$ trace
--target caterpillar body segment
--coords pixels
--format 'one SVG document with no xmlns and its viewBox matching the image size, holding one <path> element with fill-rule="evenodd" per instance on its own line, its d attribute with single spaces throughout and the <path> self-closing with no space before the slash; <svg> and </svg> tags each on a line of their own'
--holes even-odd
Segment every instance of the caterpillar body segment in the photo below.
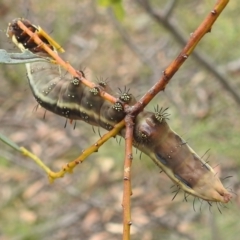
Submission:
<svg viewBox="0 0 240 240">
<path fill-rule="evenodd" d="M 98 87 L 90 88 L 82 84 L 80 79 L 74 78 L 68 74 L 61 72 L 61 68 L 57 65 L 53 63 L 53 59 L 39 46 L 34 45 L 26 34 L 17 25 L 18 19 L 9 24 L 8 35 L 12 40 L 22 51 L 27 49 L 41 56 L 48 57 L 49 61 L 30 63 L 26 64 L 28 78 L 30 87 L 34 96 L 39 104 L 46 109 L 54 113 L 69 119 L 82 120 L 92 125 L 99 126 L 109 130 L 117 123 L 125 117 L 123 102 L 133 105 L 136 101 L 133 96 L 126 91 L 121 93 L 119 100 L 114 104 L 103 99 L 99 94 L 99 89 L 102 88 L 112 95 L 112 91 L 106 83 L 99 82 Z M 139 149 L 151 158 L 155 163 L 159 167 L 170 177 L 172 181 L 186 192 L 194 196 L 210 201 L 226 203 L 230 200 L 232 196 L 223 186 L 214 170 L 197 155 L 181 137 L 170 128 L 166 120 L 169 117 L 165 110 L 156 108 L 155 113 L 151 112 L 143 111 L 139 113 L 135 120 L 134 131 L 134 146 Z M 42 30 L 36 27 L 26 20 L 21 20 L 27 27 L 40 36 L 44 43 L 49 45 L 54 51 L 59 45 L 47 35 L 41 34 Z M 124 137 L 125 135 L 125 128 L 119 134 Z"/>
<path fill-rule="evenodd" d="M 226 203 L 231 199 L 231 195 L 223 186 L 221 182 L 212 168 L 198 156 L 194 150 L 176 133 L 170 128 L 165 119 L 160 122 L 156 118 L 156 114 L 149 112 L 141 112 L 137 118 L 134 130 L 135 139 L 137 140 L 136 144 L 141 143 L 136 147 L 141 150 L 153 160 L 172 180 L 186 192 L 203 199 L 207 201 L 213 201 Z M 141 138 L 147 139 L 147 141 L 141 140 Z"/>
<path fill-rule="evenodd" d="M 59 115 L 71 119 L 82 120 L 92 125 L 106 128 L 106 126 L 113 126 L 124 118 L 125 114 L 120 104 L 118 107 L 118 103 L 113 104 L 105 100 L 98 94 L 96 89 L 92 89 L 86 86 L 77 78 L 72 78 L 69 74 L 61 73 L 59 66 L 48 62 L 40 62 L 42 63 L 26 64 L 28 80 L 32 91 L 35 98 L 40 105 L 46 109 Z"/>
</svg>

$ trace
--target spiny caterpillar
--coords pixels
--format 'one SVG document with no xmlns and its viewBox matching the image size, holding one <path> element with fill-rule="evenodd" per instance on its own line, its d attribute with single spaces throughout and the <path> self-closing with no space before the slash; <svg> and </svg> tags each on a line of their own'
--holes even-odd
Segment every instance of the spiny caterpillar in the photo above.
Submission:
<svg viewBox="0 0 240 240">
<path fill-rule="evenodd" d="M 20 21 L 33 32 L 39 36 L 44 44 L 48 45 L 55 51 L 63 51 L 58 44 L 45 33 L 43 34 L 41 28 L 33 25 L 27 20 L 21 19 L 15 19 L 8 26 L 7 34 L 18 47 L 23 51 L 27 49 L 40 56 L 45 57 L 45 61 L 26 64 L 27 74 L 30 87 L 34 96 L 39 104 L 47 110 L 71 120 L 82 120 L 92 125 L 99 126 L 107 130 L 112 129 L 115 124 L 122 120 L 125 116 L 123 105 L 125 102 L 132 106 L 136 101 L 133 96 L 126 91 L 123 91 L 115 104 L 113 104 L 103 99 L 99 94 L 99 89 L 104 89 L 107 93 L 114 94 L 106 83 L 99 82 L 97 87 L 91 88 L 87 87 L 81 82 L 81 78 L 73 78 L 72 76 L 61 73 L 61 67 L 53 63 L 51 56 L 39 45 L 38 45 L 18 26 L 17 22 Z M 147 155 L 162 169 L 178 187 L 183 189 L 187 193 L 208 201 L 228 203 L 232 196 L 223 186 L 214 170 L 196 154 L 192 148 L 176 133 L 171 129 L 166 121 L 169 116 L 165 110 L 156 108 L 155 113 L 146 111 L 140 112 L 135 120 L 134 127 L 134 146 Z M 125 129 L 120 132 L 120 135 L 124 137 Z"/>
</svg>

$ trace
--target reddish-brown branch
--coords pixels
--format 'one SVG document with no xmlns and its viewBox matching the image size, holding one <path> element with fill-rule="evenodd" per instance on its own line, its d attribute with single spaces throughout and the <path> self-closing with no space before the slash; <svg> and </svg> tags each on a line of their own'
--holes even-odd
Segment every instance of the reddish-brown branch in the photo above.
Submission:
<svg viewBox="0 0 240 240">
<path fill-rule="evenodd" d="M 135 105 L 133 109 L 131 109 L 131 115 L 135 115 L 141 111 L 153 98 L 158 92 L 163 91 L 170 80 L 182 65 L 195 48 L 199 42 L 205 34 L 211 31 L 211 28 L 214 23 L 218 17 L 229 1 L 230 0 L 218 0 L 213 9 L 204 20 L 192 35 L 184 48 L 174 61 L 166 68 L 158 82 L 151 88 L 148 91 Z"/>
<path fill-rule="evenodd" d="M 164 12 L 160 12 L 157 10 L 153 9 L 148 0 L 137 0 L 138 3 L 144 8 L 148 15 L 150 15 L 157 23 L 162 25 L 163 26 L 171 33 L 173 38 L 179 43 L 184 46 L 186 44 L 187 40 L 185 36 L 186 35 L 183 35 L 181 31 L 171 19 L 169 19 L 169 9 L 171 9 L 167 6 L 163 11 Z M 210 72 L 210 73 L 214 75 L 216 80 L 220 82 L 220 83 L 227 92 L 231 94 L 233 98 L 239 105 L 240 103 L 240 96 L 238 92 L 231 84 L 231 78 L 225 74 L 221 71 L 219 69 L 212 61 L 210 57 L 206 55 L 203 51 L 199 50 L 197 51 L 195 50 L 191 55 Z M 171 8 L 171 3 L 169 5 Z M 134 50 L 136 49 L 130 48 Z M 177 1 L 172 1 L 175 2 Z"/>
<path fill-rule="evenodd" d="M 123 210 L 123 240 L 130 240 L 130 236 L 131 218 L 131 211 L 130 206 L 131 208 L 131 204 L 130 198 L 132 194 L 131 187 L 131 168 L 133 156 L 132 155 L 132 151 L 133 131 L 133 125 L 134 127 L 133 119 L 131 115 L 127 115 L 125 118 L 125 124 L 126 128 L 125 139 L 126 143 L 125 146 L 125 150 L 124 171 L 124 187 L 122 204 Z"/>
</svg>

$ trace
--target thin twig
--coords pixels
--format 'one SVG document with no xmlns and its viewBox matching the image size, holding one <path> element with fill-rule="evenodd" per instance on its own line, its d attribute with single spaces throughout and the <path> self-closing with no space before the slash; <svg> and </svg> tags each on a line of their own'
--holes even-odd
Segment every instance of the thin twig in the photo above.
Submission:
<svg viewBox="0 0 240 240">
<path fill-rule="evenodd" d="M 222 69 L 218 68 L 208 56 L 201 51 L 195 50 L 192 54 L 193 57 L 197 60 L 209 71 L 213 74 L 223 87 L 223 89 L 227 90 L 232 96 L 235 101 L 239 104 L 240 104 L 240 96 L 239 94 L 234 87 L 230 84 L 231 80 L 229 76 L 226 76 L 226 74 Z M 148 0 L 138 0 L 137 2 L 139 3 L 148 14 L 160 24 L 164 26 L 173 36 L 173 39 L 176 39 L 180 44 L 184 46 L 187 42 L 187 40 L 179 29 L 175 24 L 175 23 L 168 18 L 164 12 L 162 14 L 158 12 L 155 11 L 150 5 Z M 229 0 L 223 0 L 221 4 L 219 0 L 216 5 L 225 7 Z M 218 14 L 216 17 L 221 13 L 222 9 L 221 8 L 219 12 L 218 10 Z"/>
<path fill-rule="evenodd" d="M 134 106 L 134 109 L 131 110 L 131 114 L 134 115 L 140 112 L 159 92 L 164 90 L 169 81 L 182 65 L 193 51 L 199 42 L 205 34 L 211 31 L 211 28 L 214 23 L 220 14 L 227 4 L 229 0 L 219 0 L 215 5 L 213 9 L 207 16 L 200 25 L 195 31 L 195 32 L 191 34 L 190 38 L 187 43 L 183 49 L 177 57 L 163 72 L 163 74 L 157 83 L 152 87 L 149 90 Z M 143 1 L 146 2 L 145 0 Z"/>
<path fill-rule="evenodd" d="M 130 228 L 132 223 L 131 220 L 131 203 L 130 198 L 132 194 L 131 185 L 131 168 L 133 156 L 132 153 L 132 149 L 133 131 L 133 127 L 134 125 L 132 116 L 128 115 L 125 118 L 126 131 L 125 136 L 125 150 L 124 171 L 124 187 L 122 204 L 123 208 L 123 240 L 130 240 Z"/>
<path fill-rule="evenodd" d="M 164 18 L 166 19 L 170 17 L 174 9 L 178 2 L 177 0 L 171 0 L 170 2 L 169 0 L 165 7 L 163 13 L 164 11 Z"/>
<path fill-rule="evenodd" d="M 15 146 L 15 149 L 19 151 L 24 155 L 30 158 L 36 162 L 48 175 L 49 180 L 51 183 L 57 178 L 61 178 L 62 176 L 63 178 L 66 173 L 72 173 L 73 170 L 78 164 L 83 162 L 87 157 L 93 153 L 98 151 L 98 150 L 106 141 L 112 137 L 116 136 L 125 125 L 125 121 L 123 119 L 122 121 L 115 125 L 113 129 L 100 138 L 96 143 L 89 147 L 84 151 L 82 153 L 80 156 L 71 162 L 65 165 L 59 172 L 55 172 L 53 171 L 45 165 L 41 159 L 40 159 L 35 155 L 26 149 L 22 147 L 18 148 L 18 150 Z"/>
</svg>

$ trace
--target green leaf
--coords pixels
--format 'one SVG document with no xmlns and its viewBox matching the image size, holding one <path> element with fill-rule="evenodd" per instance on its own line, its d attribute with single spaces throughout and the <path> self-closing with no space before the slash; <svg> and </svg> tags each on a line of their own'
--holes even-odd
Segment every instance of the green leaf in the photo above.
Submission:
<svg viewBox="0 0 240 240">
<path fill-rule="evenodd" d="M 121 20 L 123 19 L 125 14 L 122 2 L 122 0 L 98 0 L 98 4 L 101 6 L 106 7 L 110 7 L 112 8 L 115 15 L 117 19 Z"/>
<path fill-rule="evenodd" d="M 109 7 L 110 6 L 112 1 L 110 0 L 98 0 L 98 4 L 101 6 L 105 7 Z"/>
<path fill-rule="evenodd" d="M 5 136 L 4 135 L 0 133 L 0 140 L 1 140 L 8 145 L 16 150 L 21 152 L 21 150 L 19 146 L 15 143 L 13 142 Z"/>
<path fill-rule="evenodd" d="M 120 2 L 116 3 L 112 6 L 113 8 L 114 13 L 117 19 L 119 20 L 123 20 L 125 13 L 121 2 L 119 1 Z"/>
<path fill-rule="evenodd" d="M 5 50 L 4 49 L 0 49 L 0 64 L 21 64 L 33 62 L 48 61 L 49 61 L 48 58 L 44 58 L 33 53 L 26 49 L 24 52 L 20 53 L 9 53 Z"/>
</svg>

